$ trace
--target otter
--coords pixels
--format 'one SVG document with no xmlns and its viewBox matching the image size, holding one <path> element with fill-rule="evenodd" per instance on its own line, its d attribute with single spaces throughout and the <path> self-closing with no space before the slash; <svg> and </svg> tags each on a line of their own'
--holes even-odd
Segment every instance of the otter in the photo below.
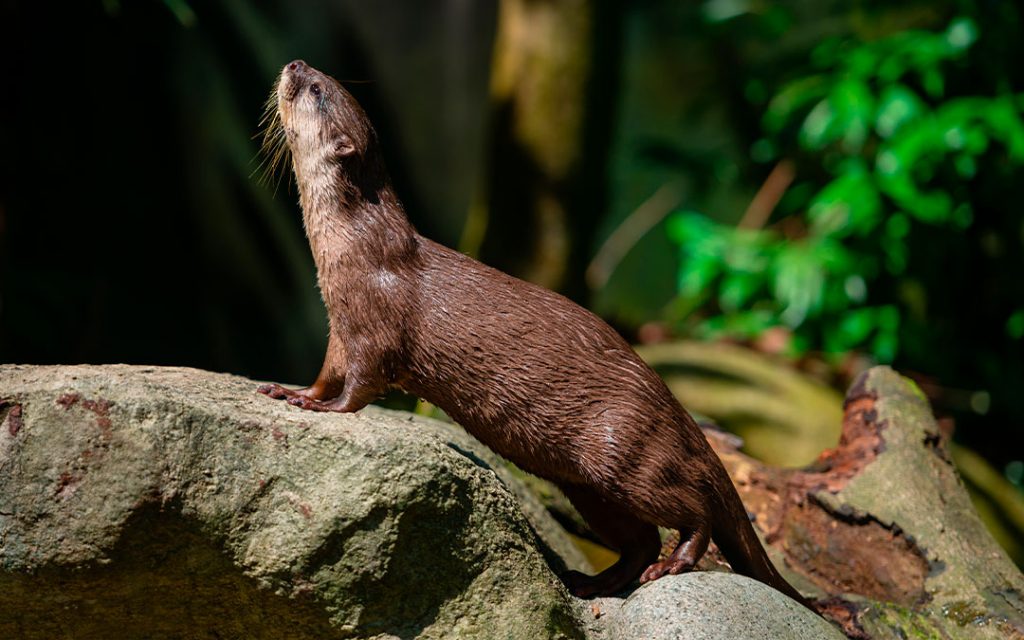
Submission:
<svg viewBox="0 0 1024 640">
<path fill-rule="evenodd" d="M 277 160 L 289 153 L 330 329 L 324 364 L 312 385 L 296 390 L 269 383 L 258 391 L 311 411 L 356 412 L 394 387 L 435 404 L 487 446 L 525 470 L 557 484 L 597 536 L 621 554 L 616 564 L 594 576 L 571 571 L 561 577 L 574 596 L 589 597 L 619 593 L 638 578 L 643 583 L 693 569 L 713 538 L 735 571 L 762 581 L 806 605 L 801 595 L 780 576 L 763 549 L 729 476 L 698 426 L 661 380 L 618 333 L 598 317 L 557 293 L 515 278 L 419 235 L 408 221 L 385 168 L 376 133 L 356 100 L 335 80 L 298 59 L 284 66 L 268 105 L 267 143 Z M 679 530 L 681 542 L 661 561 L 658 526 Z"/>
</svg>

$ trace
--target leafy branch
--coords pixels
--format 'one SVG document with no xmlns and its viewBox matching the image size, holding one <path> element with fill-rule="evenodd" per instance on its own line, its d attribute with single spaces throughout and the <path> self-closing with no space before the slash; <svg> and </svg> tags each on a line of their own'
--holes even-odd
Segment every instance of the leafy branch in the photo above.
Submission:
<svg viewBox="0 0 1024 640">
<path fill-rule="evenodd" d="M 969 19 L 957 18 L 943 32 L 907 31 L 871 42 L 832 40 L 816 48 L 811 60 L 816 72 L 782 86 L 768 103 L 762 122 L 765 138 L 754 145 L 757 159 L 799 158 L 808 178 L 785 194 L 796 213 L 776 220 L 766 228 L 740 228 L 719 224 L 691 210 L 672 215 L 666 229 L 682 255 L 673 317 L 699 334 L 753 336 L 778 325 L 792 331 L 794 350 L 820 349 L 834 354 L 863 348 L 885 363 L 897 356 L 904 303 L 875 293 L 875 286 L 886 273 L 896 278 L 911 268 L 908 237 L 925 224 L 955 233 L 973 225 L 975 209 L 969 184 L 987 165 L 1024 165 L 1024 96 L 1003 91 L 991 96 L 947 96 L 948 75 L 955 69 L 969 68 L 968 50 L 978 39 L 977 26 Z M 1017 330 L 1016 313 L 1007 320 L 1007 331 Z"/>
</svg>

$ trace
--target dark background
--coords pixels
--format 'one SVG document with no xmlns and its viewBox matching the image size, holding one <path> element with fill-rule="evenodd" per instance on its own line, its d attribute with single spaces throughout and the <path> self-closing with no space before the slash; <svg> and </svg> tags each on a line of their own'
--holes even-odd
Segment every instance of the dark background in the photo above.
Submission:
<svg viewBox="0 0 1024 640">
<path fill-rule="evenodd" d="M 297 3 L 254 10 L 233 2 L 197 4 L 195 17 L 184 26 L 165 3 L 138 1 L 105 6 L 102 2 L 6 3 L 2 22 L 7 78 L 0 133 L 4 150 L 2 171 L 3 271 L 0 358 L 15 362 L 126 362 L 192 366 L 297 382 L 315 374 L 327 334 L 292 184 L 285 178 L 276 190 L 250 176 L 258 167 L 257 123 L 280 66 L 300 56 L 342 78 L 376 78 L 344 4 Z M 442 223 L 433 223 L 420 203 L 423 197 L 444 198 L 473 177 L 458 178 L 424 197 L 411 181 L 393 112 L 380 82 L 349 85 L 381 130 L 392 172 L 418 226 L 450 242 Z M 449 106 L 425 76 L 416 88 L 403 88 L 396 101 L 414 100 L 425 115 L 416 124 L 430 131 L 440 161 L 453 164 L 451 146 L 472 147 L 474 137 L 428 116 Z M 471 17 L 482 30 L 454 34 L 468 52 L 458 83 L 459 98 L 475 92 L 476 114 L 483 114 L 492 6 Z M 425 4 L 423 16 L 407 15 L 403 23 L 410 32 L 432 18 Z M 416 43 L 406 41 L 406 55 L 415 56 Z"/>
</svg>

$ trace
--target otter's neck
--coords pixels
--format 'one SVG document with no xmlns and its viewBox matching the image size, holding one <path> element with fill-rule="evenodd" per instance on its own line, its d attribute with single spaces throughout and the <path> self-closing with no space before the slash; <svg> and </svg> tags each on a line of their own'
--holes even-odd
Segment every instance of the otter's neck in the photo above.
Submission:
<svg viewBox="0 0 1024 640">
<path fill-rule="evenodd" d="M 340 266 L 355 266 L 365 269 L 390 269 L 395 262 L 406 260 L 415 247 L 415 230 L 408 221 L 402 205 L 394 191 L 386 174 L 375 171 L 371 174 L 353 178 L 340 167 L 327 163 L 321 163 L 311 171 L 302 171 L 308 167 L 295 166 L 306 232 L 320 276 Z"/>
</svg>

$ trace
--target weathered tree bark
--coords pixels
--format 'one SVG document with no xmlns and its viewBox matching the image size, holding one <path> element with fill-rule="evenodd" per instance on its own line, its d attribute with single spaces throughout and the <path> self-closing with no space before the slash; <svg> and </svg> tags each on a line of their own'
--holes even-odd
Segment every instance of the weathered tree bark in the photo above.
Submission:
<svg viewBox="0 0 1024 640">
<path fill-rule="evenodd" d="M 708 437 L 724 461 L 778 565 L 798 588 L 817 597 L 822 613 L 843 625 L 849 636 L 863 638 L 1024 638 L 1024 577 L 988 533 L 970 503 L 927 402 L 917 386 L 884 366 L 864 373 L 847 394 L 840 446 L 825 452 L 806 470 L 790 470 L 767 466 L 738 452 L 735 438 L 709 430 Z"/>
<path fill-rule="evenodd" d="M 595 125 L 595 119 L 606 119 L 609 112 L 591 80 L 604 63 L 604 50 L 614 50 L 615 35 L 598 34 L 610 21 L 611 10 L 585 0 L 556 0 L 550 1 L 500 0 L 489 97 L 491 101 L 486 175 L 471 206 L 460 248 L 499 268 L 553 289 L 567 288 L 582 291 L 582 270 L 596 218 L 588 209 L 597 206 L 590 195 L 601 191 L 602 173 L 608 124 Z M 602 75 L 603 86 L 614 85 L 614 74 Z M 570 274 L 580 282 L 565 282 Z M 598 136 L 587 129 L 599 129 Z"/>
</svg>

